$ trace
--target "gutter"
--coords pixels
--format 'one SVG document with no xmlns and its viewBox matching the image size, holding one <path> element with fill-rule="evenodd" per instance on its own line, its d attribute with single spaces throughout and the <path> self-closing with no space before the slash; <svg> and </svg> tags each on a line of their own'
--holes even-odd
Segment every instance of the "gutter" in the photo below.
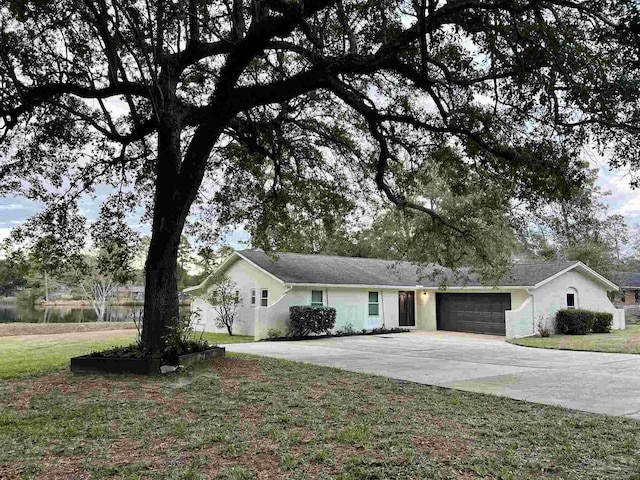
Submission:
<svg viewBox="0 0 640 480">
<path fill-rule="evenodd" d="M 532 309 L 532 331 L 534 335 L 535 333 L 535 321 L 536 317 L 535 306 L 535 297 L 534 292 L 536 287 L 532 287 L 530 288 L 526 288 L 525 291 L 531 295 Z"/>
</svg>

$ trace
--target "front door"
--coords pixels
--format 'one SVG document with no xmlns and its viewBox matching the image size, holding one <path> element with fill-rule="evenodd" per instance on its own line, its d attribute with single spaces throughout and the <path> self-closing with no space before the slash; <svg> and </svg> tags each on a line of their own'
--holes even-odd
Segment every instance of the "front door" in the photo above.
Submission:
<svg viewBox="0 0 640 480">
<path fill-rule="evenodd" d="M 399 291 L 399 326 L 415 326 L 415 292 L 411 291 Z"/>
</svg>

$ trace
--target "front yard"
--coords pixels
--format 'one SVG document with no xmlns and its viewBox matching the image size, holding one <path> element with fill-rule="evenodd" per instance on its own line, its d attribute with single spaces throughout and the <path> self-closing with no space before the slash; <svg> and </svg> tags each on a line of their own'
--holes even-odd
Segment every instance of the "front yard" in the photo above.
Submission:
<svg viewBox="0 0 640 480">
<path fill-rule="evenodd" d="M 575 350 L 616 353 L 623 353 L 640 354 L 640 325 L 628 325 L 625 330 L 613 330 L 607 334 L 569 335 L 553 335 L 547 338 L 537 337 L 529 337 L 517 339 L 506 340 L 513 344 L 530 347 L 554 349 Z"/>
<path fill-rule="evenodd" d="M 0 478 L 95 479 L 107 478 L 192 479 L 339 479 L 343 480 L 401 478 L 460 479 L 483 478 L 521 479 L 536 478 L 597 479 L 639 478 L 640 472 L 640 428 L 636 420 L 587 414 L 481 394 L 461 392 L 281 360 L 243 356 L 221 359 L 190 373 L 159 377 L 75 376 L 65 371 L 37 377 L 0 381 Z"/>
<path fill-rule="evenodd" d="M 0 337 L 0 379 L 5 379 L 44 374 L 60 370 L 68 367 L 70 357 L 81 355 L 119 345 L 126 345 L 134 341 L 135 335 L 135 330 L 121 330 L 117 331 L 84 332 L 85 331 L 48 335 L 11 336 Z M 203 338 L 213 344 L 251 342 L 254 337 L 239 336 L 235 335 L 231 337 L 225 334 L 206 332 Z"/>
</svg>

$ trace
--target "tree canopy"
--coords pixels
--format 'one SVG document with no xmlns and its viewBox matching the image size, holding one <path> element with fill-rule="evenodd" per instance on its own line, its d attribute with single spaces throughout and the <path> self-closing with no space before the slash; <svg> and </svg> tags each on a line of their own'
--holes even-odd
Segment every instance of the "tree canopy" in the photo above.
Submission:
<svg viewBox="0 0 640 480">
<path fill-rule="evenodd" d="M 639 5 L 633 0 L 598 0 L 590 2 L 518 0 L 379 0 L 159 0 L 151 3 L 138 0 L 10 0 L 0 7 L 0 133 L 2 153 L 0 194 L 18 193 L 46 204 L 41 220 L 50 220 L 58 238 L 78 219 L 73 204 L 98 183 L 112 184 L 117 200 L 109 201 L 123 211 L 144 204 L 153 229 L 146 266 L 144 344 L 151 350 L 162 349 L 162 337 L 178 312 L 176 265 L 182 231 L 191 211 L 194 230 L 210 238 L 229 225 L 245 225 L 257 247 L 277 248 L 284 235 L 296 236 L 295 225 L 339 219 L 368 202 L 387 202 L 424 216 L 423 228 L 441 230 L 442 248 L 453 252 L 465 243 L 479 262 L 505 263 L 505 256 L 494 254 L 500 241 L 477 216 L 482 208 L 445 208 L 448 199 L 474 194 L 478 203 L 500 211 L 509 200 L 528 202 L 569 197 L 585 178 L 577 160 L 587 141 L 612 152 L 612 167 L 636 169 L 640 163 L 638 132 Z M 426 171 L 433 183 L 422 187 L 445 192 L 437 202 L 414 181 Z M 482 198 L 487 185 L 492 194 Z"/>
</svg>

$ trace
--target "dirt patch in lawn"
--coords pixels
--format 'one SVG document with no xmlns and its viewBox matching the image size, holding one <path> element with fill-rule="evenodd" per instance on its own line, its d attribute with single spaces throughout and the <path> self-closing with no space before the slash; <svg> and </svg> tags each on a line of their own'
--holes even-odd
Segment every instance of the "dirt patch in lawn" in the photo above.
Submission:
<svg viewBox="0 0 640 480">
<path fill-rule="evenodd" d="M 45 324 L 35 323 L 10 323 L 0 324 L 0 337 L 7 336 L 23 336 L 71 333 L 93 332 L 115 330 L 132 330 L 136 328 L 133 322 L 94 322 L 92 323 L 63 323 L 55 324 L 49 323 Z"/>
<path fill-rule="evenodd" d="M 210 367 L 223 379 L 242 377 L 253 380 L 258 380 L 262 379 L 261 371 L 257 361 L 256 360 L 232 358 L 221 358 L 213 360 L 210 364 Z"/>
<path fill-rule="evenodd" d="M 470 441 L 461 437 L 453 436 L 432 435 L 427 436 L 423 435 L 412 435 L 412 444 L 419 450 L 427 453 L 433 457 L 438 457 L 445 460 L 456 459 L 462 459 L 468 456 L 471 451 Z"/>
<path fill-rule="evenodd" d="M 69 372 L 61 372 L 34 378 L 10 380 L 4 384 L 9 388 L 8 400 L 0 401 L 0 405 L 4 405 L 21 410 L 27 407 L 33 397 L 49 394 L 54 391 L 62 395 L 74 396 L 78 404 L 84 403 L 90 396 L 98 394 L 102 397 L 109 400 L 137 400 L 141 399 L 150 400 L 165 406 L 170 407 L 176 400 L 167 398 L 161 393 L 162 384 L 147 377 L 132 377 L 136 380 L 131 383 L 131 377 L 118 379 L 117 377 L 76 377 Z"/>
<path fill-rule="evenodd" d="M 624 346 L 627 347 L 636 347 L 640 346 L 640 335 L 636 334 L 631 336 L 624 342 Z"/>
<path fill-rule="evenodd" d="M 219 375 L 221 387 L 224 392 L 230 395 L 238 395 L 242 379 L 253 380 L 260 380 L 263 378 L 258 363 L 254 360 L 250 360 L 231 358 L 217 359 L 210 363 L 210 367 Z"/>
</svg>

